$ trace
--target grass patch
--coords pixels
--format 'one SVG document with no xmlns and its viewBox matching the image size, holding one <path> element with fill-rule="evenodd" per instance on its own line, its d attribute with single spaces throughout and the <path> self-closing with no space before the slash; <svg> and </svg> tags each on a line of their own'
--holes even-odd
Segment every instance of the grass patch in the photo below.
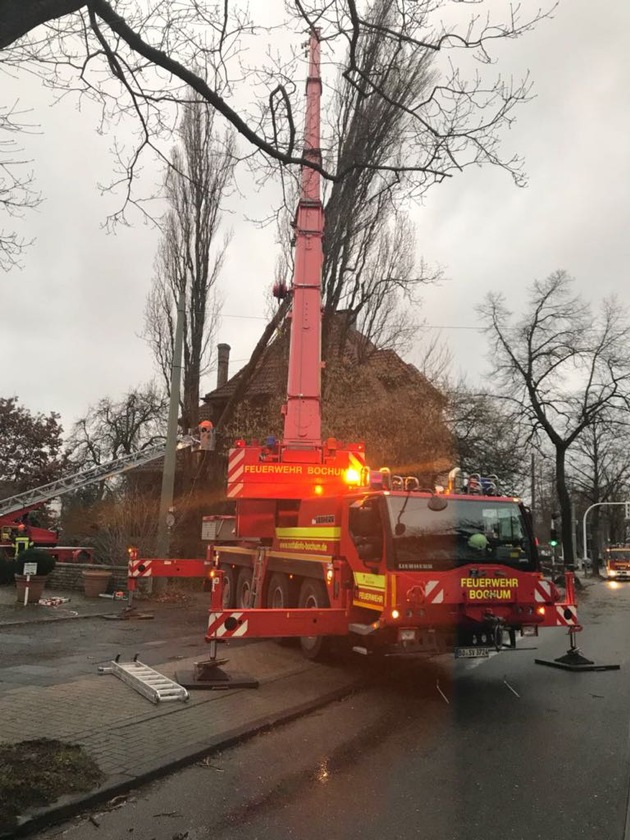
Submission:
<svg viewBox="0 0 630 840">
<path fill-rule="evenodd" d="M 13 744 L 0 745 L 0 832 L 16 826 L 17 818 L 30 808 L 42 807 L 52 803 L 63 795 L 89 791 L 99 784 L 104 777 L 94 760 L 87 755 L 81 746 L 48 739 L 36 739 Z"/>
</svg>

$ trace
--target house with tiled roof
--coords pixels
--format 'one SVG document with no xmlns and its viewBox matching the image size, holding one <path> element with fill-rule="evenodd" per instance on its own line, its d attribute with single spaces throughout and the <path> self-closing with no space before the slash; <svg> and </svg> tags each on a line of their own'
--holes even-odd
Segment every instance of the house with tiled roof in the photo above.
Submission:
<svg viewBox="0 0 630 840">
<path fill-rule="evenodd" d="M 373 455 L 379 466 L 383 462 L 432 475 L 438 471 L 438 460 L 442 468 L 450 453 L 450 436 L 444 418 L 446 398 L 415 366 L 406 362 L 392 349 L 379 349 L 354 328 L 346 328 L 342 352 L 331 354 L 323 374 L 322 424 L 324 436 L 332 435 L 343 440 L 365 440 L 368 459 Z M 246 387 L 238 409 L 225 431 L 227 447 L 234 437 L 261 437 L 282 432 L 281 406 L 284 401 L 287 385 L 289 332 L 286 324 L 264 350 Z M 217 423 L 232 395 L 246 373 L 245 367 L 229 377 L 229 346 L 223 343 L 219 348 L 217 387 L 205 395 L 200 410 L 200 419 Z"/>
</svg>

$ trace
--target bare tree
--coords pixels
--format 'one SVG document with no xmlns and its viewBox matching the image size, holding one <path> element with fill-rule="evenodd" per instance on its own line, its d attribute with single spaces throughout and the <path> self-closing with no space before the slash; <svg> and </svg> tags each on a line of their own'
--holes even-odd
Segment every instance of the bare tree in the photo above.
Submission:
<svg viewBox="0 0 630 840">
<path fill-rule="evenodd" d="M 166 170 L 165 189 L 168 208 L 156 263 L 155 275 L 145 311 L 145 335 L 152 349 L 167 389 L 170 384 L 177 307 L 180 291 L 185 290 L 186 299 L 184 333 L 183 381 L 181 405 L 183 428 L 195 428 L 198 422 L 200 378 L 209 369 L 220 306 L 216 290 L 216 283 L 224 261 L 229 235 L 218 241 L 221 221 L 221 207 L 231 183 L 234 163 L 234 139 L 229 132 L 218 138 L 214 126 L 214 113 L 205 102 L 186 105 L 178 132 L 179 143 L 171 153 L 172 166 Z"/>
<path fill-rule="evenodd" d="M 0 106 L 0 270 L 6 271 L 12 268 L 20 266 L 20 257 L 24 249 L 29 243 L 20 237 L 16 231 L 5 227 L 9 219 L 21 218 L 25 209 L 32 209 L 40 203 L 40 197 L 34 189 L 32 173 L 25 170 L 29 162 L 22 158 L 21 150 L 14 138 L 21 132 L 32 130 L 32 126 L 24 125 L 24 115 L 15 104 L 11 106 Z"/>
<path fill-rule="evenodd" d="M 325 201 L 326 223 L 323 244 L 324 354 L 342 353 L 350 330 L 356 327 L 365 339 L 363 349 L 365 354 L 384 347 L 397 350 L 408 345 L 419 329 L 413 314 L 420 287 L 439 278 L 439 271 L 430 271 L 424 263 L 417 264 L 415 233 L 408 214 L 401 209 L 402 203 L 422 193 L 433 179 L 422 180 L 400 170 L 401 164 L 410 153 L 410 143 L 414 132 L 411 108 L 427 96 L 437 80 L 431 52 L 423 47 L 383 37 L 383 28 L 394 23 L 398 8 L 394 0 L 375 0 L 366 11 L 366 33 L 356 46 L 350 44 L 333 89 L 326 166 L 332 171 L 348 170 L 346 178 L 331 183 Z M 294 183 L 284 189 L 288 213 L 281 228 L 282 244 L 290 239 L 288 219 L 296 202 Z M 345 311 L 345 330 L 339 330 L 336 312 Z M 359 78 L 347 69 L 354 62 L 363 68 Z M 370 166 L 351 166 L 362 160 L 370 160 Z M 291 265 L 285 248 L 284 265 Z M 370 88 L 377 83 L 379 94 Z M 330 329 L 334 318 L 337 328 Z"/>
<path fill-rule="evenodd" d="M 159 506 L 156 496 L 127 483 L 123 483 L 113 488 L 102 498 L 89 493 L 77 494 L 68 502 L 64 499 L 61 521 L 65 539 L 75 544 L 87 542 L 92 546 L 98 562 L 122 565 L 128 561 L 127 549 L 134 544 L 141 552 L 141 556 L 155 556 L 155 524 Z"/>
<path fill-rule="evenodd" d="M 336 257 L 326 255 L 324 265 L 324 337 L 331 338 L 330 322 L 338 308 L 346 311 L 346 332 L 337 335 L 336 347 L 328 347 L 329 341 L 324 342 L 329 352 L 342 351 L 349 329 L 356 326 L 364 338 L 361 358 L 365 358 L 376 347 L 397 350 L 407 349 L 420 334 L 420 327 L 414 314 L 418 311 L 419 301 L 417 293 L 420 286 L 438 279 L 439 271 L 431 275 L 424 264 L 417 268 L 415 254 L 415 236 L 408 217 L 399 211 L 389 214 L 374 207 L 367 210 L 365 215 L 371 215 L 370 230 L 357 231 L 351 220 L 361 215 L 361 211 L 344 213 L 346 229 L 334 232 L 328 236 L 338 235 L 342 243 L 343 261 L 347 266 L 338 273 L 336 283 L 331 280 L 337 272 Z M 332 282 L 326 290 L 327 279 Z"/>
<path fill-rule="evenodd" d="M 128 561 L 127 548 L 132 545 L 138 548 L 142 556 L 155 556 L 155 526 L 159 505 L 155 497 L 136 488 L 127 486 L 118 489 L 95 507 L 91 513 L 91 517 L 94 521 L 91 536 L 97 558 L 105 562 L 123 565 Z"/>
<path fill-rule="evenodd" d="M 454 357 L 448 342 L 443 337 L 440 331 L 435 331 L 423 324 L 415 334 L 417 353 L 416 367 L 434 386 L 440 388 L 446 393 L 450 390 L 451 371 Z"/>
<path fill-rule="evenodd" d="M 562 520 L 562 541 L 565 563 L 572 566 L 574 560 L 571 503 L 567 482 L 566 461 L 567 451 L 585 431 L 601 418 L 627 407 L 627 397 L 630 384 L 630 327 L 625 310 L 614 300 L 605 300 L 597 313 L 579 296 L 572 293 L 572 279 L 558 270 L 544 281 L 535 281 L 531 286 L 528 305 L 522 317 L 513 324 L 502 294 L 490 294 L 480 309 L 491 342 L 493 366 L 492 380 L 504 399 L 520 408 L 533 433 L 546 435 L 554 449 L 556 486 Z"/>
<path fill-rule="evenodd" d="M 349 312 L 348 329 L 356 325 L 371 345 L 395 347 L 405 342 L 416 326 L 409 314 L 411 306 L 401 307 L 401 299 L 413 304 L 418 287 L 430 279 L 424 265 L 416 267 L 414 232 L 407 215 L 399 209 L 401 200 L 424 190 L 434 177 L 428 174 L 425 181 L 400 170 L 409 153 L 415 131 L 413 109 L 430 94 L 438 75 L 434 67 L 434 55 L 426 46 L 386 37 L 385 32 L 396 25 L 398 5 L 394 0 L 375 0 L 365 13 L 363 38 L 350 41 L 333 98 L 331 149 L 327 163 L 335 171 L 348 171 L 347 177 L 331 185 L 326 203 L 326 226 L 324 240 L 323 290 L 325 309 L 324 336 L 331 314 L 341 309 Z M 353 165 L 361 160 L 370 160 L 370 167 Z M 420 4 L 427 14 L 430 4 Z"/>
<path fill-rule="evenodd" d="M 66 445 L 67 458 L 72 471 L 106 463 L 118 457 L 141 450 L 165 440 L 167 398 L 151 383 L 130 391 L 118 402 L 106 396 L 87 411 L 86 415 L 76 422 Z M 61 523 L 67 535 L 74 538 L 94 538 L 94 534 L 111 535 L 122 520 L 131 528 L 136 513 L 141 512 L 140 518 L 144 522 L 148 506 L 156 507 L 148 497 L 155 494 L 144 493 L 126 476 L 95 483 L 63 497 Z M 114 543 L 99 539 L 96 545 L 105 552 L 104 557 L 121 557 L 118 544 L 114 553 Z M 147 527 L 138 525 L 143 534 Z M 146 494 L 148 500 L 140 501 Z"/>
<path fill-rule="evenodd" d="M 449 390 L 447 416 L 454 440 L 453 444 L 458 464 L 464 471 L 497 476 L 502 487 L 511 492 L 523 495 L 529 463 L 529 449 L 527 445 L 528 429 L 520 421 L 518 408 L 511 407 L 487 394 L 479 394 L 462 383 Z"/>
<path fill-rule="evenodd" d="M 627 497 L 630 472 L 630 432 L 624 416 L 611 416 L 603 413 L 576 441 L 568 471 L 572 485 L 578 495 L 582 515 L 589 505 L 600 503 L 624 501 Z M 590 553 L 587 546 L 583 546 L 583 556 L 590 556 L 593 562 L 593 569 L 597 574 L 602 542 L 602 525 L 614 518 L 615 510 L 607 507 L 596 507 L 589 517 L 592 540 Z"/>
<path fill-rule="evenodd" d="M 166 422 L 167 398 L 152 384 L 130 390 L 119 402 L 107 397 L 103 398 L 76 422 L 67 444 L 68 453 L 72 463 L 79 467 L 103 464 L 118 457 L 136 452 L 163 441 Z"/>
<path fill-rule="evenodd" d="M 303 73 L 287 44 L 300 43 L 304 28 L 320 27 L 330 61 L 339 64 L 344 78 L 361 100 L 380 100 L 405 114 L 406 150 L 404 157 L 372 160 L 370 147 L 356 148 L 321 169 L 327 177 L 339 182 L 361 168 L 394 173 L 413 179 L 420 190 L 469 165 L 487 162 L 505 167 L 517 178 L 521 177 L 518 160 L 501 158 L 499 132 L 512 120 L 515 108 L 528 97 L 529 82 L 512 85 L 483 71 L 471 76 L 456 61 L 464 53 L 490 65 L 492 43 L 519 37 L 546 15 L 538 10 L 526 19 L 515 6 L 504 20 L 469 14 L 461 3 L 462 14 L 451 16 L 452 23 L 440 23 L 437 14 L 442 0 L 402 0 L 389 4 L 388 16 L 373 18 L 369 5 L 359 7 L 355 0 L 291 0 L 272 22 L 266 4 L 253 4 L 251 13 L 237 0 L 217 3 L 127 0 L 0 0 L 0 46 L 6 66 L 38 74 L 50 86 L 93 98 L 102 106 L 103 120 L 133 118 L 138 131 L 137 145 L 117 148 L 120 182 L 129 186 L 143 154 L 149 149 L 166 159 L 161 143 L 178 121 L 177 109 L 197 96 L 223 116 L 246 141 L 248 148 L 282 164 L 319 165 L 302 157 L 296 115 L 301 109 L 301 93 L 296 81 Z M 414 101 L 403 100 L 400 84 L 393 94 L 383 81 L 410 71 L 409 57 L 415 55 L 424 71 L 433 55 L 437 60 L 435 81 Z M 384 64 L 372 62 L 372 51 L 364 46 L 375 37 L 392 48 L 393 67 L 384 74 Z M 250 53 L 265 57 L 248 67 L 250 43 L 258 48 Z M 128 188 L 125 201 L 134 199 Z"/>
</svg>

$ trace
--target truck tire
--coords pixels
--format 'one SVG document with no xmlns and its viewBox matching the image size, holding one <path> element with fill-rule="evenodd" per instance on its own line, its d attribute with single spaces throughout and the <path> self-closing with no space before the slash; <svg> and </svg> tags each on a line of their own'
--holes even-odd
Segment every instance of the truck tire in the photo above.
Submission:
<svg viewBox="0 0 630 840">
<path fill-rule="evenodd" d="M 288 608 L 290 603 L 289 596 L 289 580 L 286 574 L 276 572 L 271 576 L 267 590 L 266 603 L 267 607 L 273 609 L 284 609 Z"/>
<path fill-rule="evenodd" d="M 325 608 L 329 606 L 328 594 L 322 581 L 306 578 L 302 583 L 299 596 L 299 608 Z M 300 637 L 300 646 L 303 654 L 307 659 L 315 661 L 325 659 L 330 651 L 330 637 L 312 636 L 310 637 Z"/>
<path fill-rule="evenodd" d="M 235 600 L 236 578 L 235 571 L 233 567 L 225 564 L 221 564 L 220 568 L 223 573 L 222 607 L 225 610 L 233 609 L 235 605 Z"/>
<path fill-rule="evenodd" d="M 251 568 L 241 567 L 237 576 L 235 605 L 237 609 L 246 609 L 250 607 L 250 596 L 252 589 L 252 580 L 253 572 Z"/>
</svg>

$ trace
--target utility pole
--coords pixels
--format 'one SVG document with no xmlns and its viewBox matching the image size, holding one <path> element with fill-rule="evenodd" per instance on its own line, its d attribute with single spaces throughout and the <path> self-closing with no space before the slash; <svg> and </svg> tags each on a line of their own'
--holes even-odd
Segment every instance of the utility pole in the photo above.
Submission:
<svg viewBox="0 0 630 840">
<path fill-rule="evenodd" d="M 170 550 L 170 532 L 174 523 L 173 516 L 173 502 L 177 447 L 179 406 L 182 369 L 182 353 L 185 310 L 185 287 L 180 290 L 178 301 L 175 337 L 171 373 L 170 397 L 166 445 L 162 478 L 162 483 L 156 544 L 156 554 L 158 558 L 168 558 Z M 166 578 L 155 578 L 155 589 L 163 589 L 166 585 Z"/>
</svg>

